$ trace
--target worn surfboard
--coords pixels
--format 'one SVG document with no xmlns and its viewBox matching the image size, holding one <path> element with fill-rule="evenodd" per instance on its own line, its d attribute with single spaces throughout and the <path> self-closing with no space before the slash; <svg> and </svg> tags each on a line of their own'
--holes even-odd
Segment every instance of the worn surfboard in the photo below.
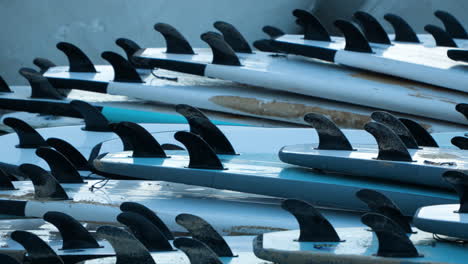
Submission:
<svg viewBox="0 0 468 264">
<path fill-rule="evenodd" d="M 289 198 L 294 197 L 308 201 L 316 205 L 355 210 L 366 210 L 364 205 L 353 196 L 359 189 L 364 188 L 374 189 L 383 193 L 395 201 L 406 215 L 411 215 L 420 207 L 427 203 L 436 204 L 446 201 L 456 200 L 456 196 L 449 191 L 443 191 L 413 186 L 403 186 L 386 182 L 337 174 L 327 174 L 303 168 L 282 164 L 262 161 L 261 154 L 257 160 L 254 155 L 249 155 L 244 159 L 242 155 L 236 156 L 218 155 L 224 169 L 197 169 L 189 168 L 189 156 L 170 153 L 170 158 L 133 158 L 131 152 L 107 154 L 94 162 L 95 167 L 100 171 L 132 177 L 139 177 L 143 179 L 158 180 L 183 183 L 207 187 L 267 195 L 271 196 Z M 329 193 L 335 193 L 331 197 Z"/>
</svg>

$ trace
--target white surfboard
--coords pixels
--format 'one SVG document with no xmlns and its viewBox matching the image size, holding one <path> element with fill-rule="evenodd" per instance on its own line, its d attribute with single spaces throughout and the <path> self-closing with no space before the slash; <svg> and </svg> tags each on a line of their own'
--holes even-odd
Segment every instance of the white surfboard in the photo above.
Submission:
<svg viewBox="0 0 468 264">
<path fill-rule="evenodd" d="M 445 29 L 434 25 L 426 25 L 424 29 L 430 34 L 417 34 L 405 19 L 395 14 L 385 14 L 383 18 L 393 27 L 395 34 L 387 34 L 384 28 L 377 18 L 368 13 L 361 11 L 355 12 L 353 16 L 371 46 L 378 44 L 391 45 L 401 43 L 405 44 L 423 45 L 429 47 L 443 46 L 447 47 L 462 48 L 468 47 L 468 35 L 464 28 L 456 18 L 448 12 L 439 10 L 435 12 L 435 16 L 443 22 Z M 283 40 L 287 41 L 292 39 L 299 40 L 303 39 L 308 40 L 325 41 L 345 44 L 345 38 L 337 36 L 331 37 L 325 28 L 317 18 L 311 13 L 305 10 L 297 9 L 291 13 L 297 18 L 296 23 L 303 28 L 304 34 L 300 35 L 296 35 L 286 34 L 279 29 L 271 26 L 266 26 L 262 29 L 273 39 Z"/>
<path fill-rule="evenodd" d="M 196 55 L 182 55 L 165 53 L 165 49 L 143 49 L 135 54 L 135 57 L 155 67 L 177 70 L 173 67 L 179 67 L 186 66 L 181 71 L 194 74 L 280 90 L 364 106 L 378 108 L 401 113 L 410 113 L 416 116 L 423 116 L 441 120 L 449 120 L 456 123 L 466 124 L 466 119 L 454 111 L 455 104 L 467 100 L 466 95 L 437 88 L 380 75 L 355 70 L 313 60 L 293 56 L 283 57 L 272 57 L 273 53 L 257 52 L 253 54 L 236 54 L 242 66 L 211 64 L 213 56 L 211 52 L 205 49 L 196 49 Z M 439 106 L 429 108 L 425 106 L 435 104 Z M 383 98 L 399 98 L 399 100 L 388 100 Z"/>
<path fill-rule="evenodd" d="M 451 60 L 447 55 L 448 47 L 430 47 L 408 44 L 397 43 L 391 46 L 386 45 L 374 46 L 371 47 L 362 34 L 351 23 L 341 20 L 334 23 L 341 29 L 347 38 L 346 44 L 342 43 L 332 43 L 320 41 L 315 41 L 292 38 L 285 38 L 273 41 L 276 47 L 285 52 L 316 58 L 352 67 L 390 75 L 411 80 L 465 92 L 467 91 L 466 86 L 467 80 L 465 67 L 461 64 Z"/>
<path fill-rule="evenodd" d="M 5 205 L 0 213 L 26 217 L 42 217 L 47 211 L 56 211 L 68 214 L 79 221 L 104 224 L 111 223 L 116 223 L 116 217 L 120 212 L 119 205 L 124 202 L 136 202 L 144 205 L 155 212 L 173 232 L 184 232 L 184 229 L 175 222 L 175 217 L 182 213 L 190 213 L 201 217 L 210 223 L 213 223 L 215 229 L 222 234 L 256 234 L 271 230 L 298 228 L 293 216 L 282 210 L 279 206 L 280 199 L 257 195 L 253 195 L 173 183 L 149 181 L 122 181 L 112 180 L 108 182 L 89 181 L 85 184 L 61 184 L 71 200 L 63 200 L 51 201 L 34 199 L 34 189 L 30 182 L 17 182 L 13 183 L 18 190 L 8 191 L 0 191 L 1 203 Z M 337 218 L 337 222 L 346 225 L 356 224 L 353 214 L 349 214 L 349 218 Z M 335 213 L 331 211 L 331 220 Z"/>
<path fill-rule="evenodd" d="M 445 171 L 452 170 L 466 170 L 468 162 L 466 152 L 462 150 L 427 148 L 419 150 L 408 149 L 412 161 L 403 161 L 381 160 L 377 159 L 380 151 L 376 148 L 356 147 L 356 149 L 351 151 L 339 150 L 319 150 L 313 145 L 296 145 L 294 146 L 288 146 L 281 149 L 279 156 L 282 161 L 290 164 L 349 175 L 349 177 L 369 177 L 375 179 L 381 179 L 409 184 L 424 185 L 437 188 L 451 189 L 451 186 L 444 181 L 441 176 Z"/>
<path fill-rule="evenodd" d="M 455 204 L 443 204 L 424 207 L 420 208 L 415 214 L 413 221 L 414 225 L 420 229 L 438 235 L 451 237 L 451 240 L 468 240 L 468 233 L 466 227 L 468 224 L 468 218 L 467 201 L 465 196 L 468 184 L 467 183 L 467 176 L 464 171 L 458 170 L 460 171 L 448 171 L 442 176 L 446 183 L 452 186 L 459 196 L 459 202 Z M 441 237 L 442 240 L 447 238 Z"/>
<path fill-rule="evenodd" d="M 426 203 L 436 204 L 446 200 L 452 200 L 456 198 L 451 192 L 412 186 L 403 186 L 386 182 L 373 181 L 366 178 L 351 177 L 337 174 L 325 174 L 302 168 L 264 161 L 260 154 L 256 160 L 254 155 L 246 155 L 232 156 L 220 155 L 219 158 L 224 169 L 197 169 L 189 163 L 189 157 L 176 153 L 168 152 L 169 158 L 132 158 L 132 152 L 122 152 L 118 153 L 107 154 L 94 162 L 95 167 L 100 171 L 131 177 L 139 177 L 143 179 L 159 180 L 189 184 L 207 187 L 289 198 L 294 197 L 322 206 L 355 210 L 365 210 L 365 206 L 353 195 L 361 188 L 373 189 L 384 193 L 398 205 L 406 215 L 411 215 L 420 207 Z"/>
<path fill-rule="evenodd" d="M 372 232 L 364 228 L 337 228 L 336 230 L 343 242 L 297 242 L 296 240 L 299 235 L 298 231 L 275 232 L 267 234 L 257 238 L 254 243 L 254 249 L 257 256 L 268 261 L 281 263 L 282 261 L 287 259 L 294 263 L 303 264 L 318 260 L 328 263 L 391 263 L 463 263 L 467 257 L 466 252 L 466 247 L 462 244 L 438 242 L 433 238 L 431 233 L 419 231 L 413 234 L 409 235 L 409 243 L 415 250 L 405 252 L 394 245 L 392 253 L 379 248 L 379 242 L 377 236 Z"/>
</svg>

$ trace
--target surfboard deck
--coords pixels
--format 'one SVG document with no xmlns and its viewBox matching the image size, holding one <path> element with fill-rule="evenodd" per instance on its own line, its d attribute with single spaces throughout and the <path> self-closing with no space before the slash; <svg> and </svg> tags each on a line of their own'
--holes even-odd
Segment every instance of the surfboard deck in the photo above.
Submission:
<svg viewBox="0 0 468 264">
<path fill-rule="evenodd" d="M 468 91 L 465 87 L 468 79 L 466 76 L 467 70 L 463 65 L 451 60 L 447 55 L 448 47 L 429 47 L 410 44 L 396 43 L 392 46 L 384 45 L 372 45 L 372 53 L 345 51 L 345 43 L 341 42 L 329 42 L 306 40 L 293 37 L 285 37 L 282 39 L 274 41 L 296 45 L 299 47 L 306 47 L 319 48 L 336 51 L 333 61 L 339 64 L 403 78 L 424 83 L 452 89 L 464 92 Z"/>
<path fill-rule="evenodd" d="M 466 226 L 468 223 L 468 215 L 464 213 L 459 213 L 457 212 L 460 206 L 459 204 L 445 204 L 441 205 L 437 205 L 420 208 L 415 214 L 413 219 L 413 223 L 418 229 L 436 234 L 468 240 L 468 232 L 466 232 Z"/>
<path fill-rule="evenodd" d="M 236 156 L 218 155 L 226 170 L 191 169 L 187 167 L 189 163 L 189 156 L 168 152 L 171 157 L 166 159 L 156 158 L 131 158 L 131 152 L 109 153 L 94 162 L 95 167 L 100 171 L 133 177 L 139 177 L 144 179 L 159 180 L 189 184 L 214 188 L 260 194 L 278 197 L 289 198 L 293 197 L 307 201 L 315 205 L 355 210 L 366 210 L 365 206 L 354 195 L 358 190 L 364 188 L 372 189 L 382 192 L 394 201 L 406 215 L 411 215 L 426 203 L 435 204 L 448 200 L 456 200 L 456 196 L 450 192 L 412 186 L 403 186 L 380 181 L 373 181 L 367 178 L 350 177 L 345 175 L 320 173 L 309 169 L 278 163 L 266 162 L 249 155 L 245 160 L 242 155 Z"/>
<path fill-rule="evenodd" d="M 156 67 L 164 68 L 172 62 L 181 63 L 186 63 L 191 66 L 203 68 L 202 75 L 209 77 L 234 81 L 251 85 L 292 92 L 316 97 L 370 107 L 377 107 L 382 109 L 420 116 L 429 116 L 434 119 L 445 120 L 465 124 L 467 120 L 453 111 L 454 105 L 450 102 L 464 101 L 466 95 L 434 87 L 371 73 L 345 68 L 335 65 L 314 60 L 301 58 L 297 56 L 279 57 L 272 57 L 273 53 L 259 52 L 252 54 L 236 53 L 242 65 L 241 67 L 216 64 L 211 64 L 213 54 L 207 49 L 195 49 L 196 55 L 185 55 L 165 53 L 165 49 L 150 48 L 152 49 L 143 49 L 135 53 L 134 57 L 149 61 Z M 435 103 L 444 105 L 444 113 L 434 113 L 434 108 L 422 110 L 426 105 Z M 395 100 L 380 100 L 387 97 L 400 98 L 397 106 Z M 359 87 L 350 94 L 349 87 Z M 329 76 L 325 80 L 323 76 Z M 450 113 L 450 117 L 445 115 Z"/>
<path fill-rule="evenodd" d="M 416 34 L 417 38 L 419 39 L 420 43 L 412 43 L 400 41 L 395 41 L 395 34 L 387 34 L 392 43 L 391 45 L 396 44 L 417 45 L 421 46 L 422 45 L 428 47 L 437 47 L 436 42 L 434 38 L 431 34 Z M 280 41 L 290 41 L 294 43 L 298 43 L 302 40 L 304 40 L 304 35 L 294 34 L 286 34 L 273 39 Z M 339 46 L 344 47 L 346 43 L 344 37 L 338 36 L 331 36 L 331 41 L 338 44 Z M 454 42 L 457 44 L 458 48 L 468 48 L 468 41 L 464 39 L 460 39 L 454 38 Z M 373 47 L 378 47 L 383 44 L 374 43 L 373 41 L 368 43 Z"/>
<path fill-rule="evenodd" d="M 120 213 L 119 204 L 130 201 L 143 204 L 158 214 L 158 215 L 171 231 L 178 232 L 187 232 L 175 222 L 175 217 L 181 213 L 190 213 L 201 217 L 210 223 L 213 223 L 215 229 L 223 235 L 245 235 L 262 233 L 267 231 L 297 228 L 294 217 L 279 207 L 280 199 L 258 195 L 254 195 L 235 192 L 166 182 L 146 181 L 127 181 L 111 180 L 106 183 L 102 183 L 103 187 L 90 190 L 90 187 L 99 182 L 90 180 L 83 184 L 61 184 L 71 200 L 56 201 L 34 200 L 34 191 L 32 183 L 23 181 L 13 182 L 17 190 L 11 191 L 0 191 L 0 198 L 4 205 L 0 213 L 12 215 L 8 208 L 11 201 L 18 201 L 25 206 L 23 211 L 16 203 L 15 215 L 29 217 L 42 217 L 47 211 L 57 211 L 65 213 L 80 221 L 103 225 L 109 223 L 116 223 L 116 216 Z M 341 225 L 351 225 L 360 224 L 352 213 L 330 211 L 329 217 L 334 224 Z M 335 223 L 332 219 L 336 216 L 342 215 L 345 217 L 337 217 Z M 102 184 L 98 184 L 94 187 L 98 187 Z"/>
<path fill-rule="evenodd" d="M 413 162 L 382 160 L 378 160 L 378 151 L 377 147 L 372 148 L 366 147 L 356 147 L 354 151 L 318 150 L 315 145 L 303 145 L 287 146 L 281 149 L 279 156 L 282 161 L 290 164 L 349 175 L 349 177 L 367 177 L 409 184 L 423 185 L 435 188 L 441 188 L 452 189 L 451 185 L 444 181 L 441 176 L 445 171 L 452 170 L 466 170 L 468 161 L 463 150 L 433 148 L 413 149 L 408 149 Z"/>
<path fill-rule="evenodd" d="M 296 263 L 306 263 L 306 261 L 316 260 L 325 263 L 336 263 L 340 262 L 347 263 L 463 263 L 466 258 L 466 245 L 449 243 L 437 242 L 433 239 L 432 234 L 420 231 L 410 235 L 410 239 L 421 256 L 410 258 L 399 258 L 381 257 L 374 255 L 377 253 L 379 244 L 374 233 L 362 228 L 337 228 L 336 230 L 343 242 L 296 242 L 299 235 L 298 231 L 275 232 L 262 235 L 264 240 L 257 240 L 258 243 L 262 243 L 265 254 L 272 253 L 273 258 L 265 260 L 274 260 L 279 261 L 281 257 L 286 258 L 289 254 L 291 261 L 295 257 L 291 255 L 304 253 L 303 257 L 297 257 Z"/>
</svg>

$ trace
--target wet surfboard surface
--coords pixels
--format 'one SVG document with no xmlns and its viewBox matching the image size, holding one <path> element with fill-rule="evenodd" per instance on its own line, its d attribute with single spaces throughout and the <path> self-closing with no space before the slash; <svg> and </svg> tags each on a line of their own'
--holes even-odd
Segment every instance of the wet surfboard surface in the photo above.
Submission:
<svg viewBox="0 0 468 264">
<path fill-rule="evenodd" d="M 286 37 L 276 41 L 296 45 L 299 47 L 308 47 L 336 51 L 333 60 L 336 63 L 348 66 L 394 76 L 460 91 L 467 92 L 465 85 L 467 81 L 466 76 L 467 69 L 461 64 L 450 59 L 447 55 L 448 47 L 428 47 L 417 45 L 398 43 L 390 46 L 384 45 L 373 45 L 372 48 L 373 53 L 346 51 L 344 42 L 333 43 L 318 41 L 305 40 L 294 37 Z"/>
<path fill-rule="evenodd" d="M 297 145 L 283 147 L 279 153 L 280 159 L 284 162 L 295 165 L 346 174 L 350 177 L 360 176 L 391 181 L 395 181 L 408 184 L 424 185 L 436 188 L 442 188 L 451 189 L 451 186 L 442 179 L 442 174 L 449 170 L 467 170 L 467 161 L 463 150 L 432 148 L 414 149 L 407 149 L 411 156 L 412 161 L 401 161 L 379 160 L 377 158 L 380 151 L 376 148 L 356 147 L 356 149 L 351 151 L 337 150 L 318 150 L 316 145 Z"/>
<path fill-rule="evenodd" d="M 422 231 L 418 231 L 414 234 L 408 236 L 421 256 L 419 257 L 382 257 L 376 256 L 379 245 L 376 235 L 368 229 L 358 228 L 337 228 L 336 230 L 343 242 L 298 242 L 299 232 L 297 231 L 276 232 L 263 235 L 263 240 L 257 239 L 257 243 L 262 244 L 263 249 L 272 252 L 279 251 L 271 254 L 276 255 L 274 260 L 280 260 L 287 261 L 288 254 L 292 255 L 303 252 L 305 256 L 301 258 L 302 262 L 293 262 L 296 263 L 307 263 L 306 260 L 310 261 L 315 260 L 325 263 L 335 262 L 358 263 L 463 263 L 466 258 L 466 245 L 449 243 L 438 242 L 434 240 L 431 233 L 427 233 Z M 292 256 L 289 261 L 296 260 Z"/>
<path fill-rule="evenodd" d="M 14 205 L 8 201 L 19 201 L 24 206 L 24 210 L 19 208 L 16 216 L 41 217 L 48 211 L 59 211 L 70 215 L 80 221 L 95 223 L 116 223 L 116 216 L 120 213 L 119 204 L 129 201 L 141 203 L 157 213 L 172 231 L 184 231 L 174 222 L 175 216 L 181 213 L 191 213 L 199 216 L 211 223 L 215 223 L 215 229 L 224 234 L 255 234 L 267 230 L 295 228 L 296 224 L 293 217 L 279 207 L 280 199 L 258 195 L 246 194 L 224 190 L 220 190 L 187 185 L 153 181 L 127 181 L 111 180 L 107 183 L 89 180 L 84 184 L 61 184 L 71 200 L 48 201 L 34 198 L 34 189 L 31 182 L 13 182 L 17 190 L 9 191 L 0 191 L 0 198 L 5 206 L 2 214 L 8 214 L 8 206 Z M 336 224 L 357 224 L 356 220 L 352 221 L 354 215 L 350 214 L 349 218 Z M 256 218 L 248 217 L 255 214 Z"/>
<path fill-rule="evenodd" d="M 361 210 L 366 210 L 364 205 L 353 196 L 358 190 L 363 188 L 374 189 L 385 194 L 397 203 L 406 215 L 411 215 L 420 207 L 426 203 L 435 204 L 456 199 L 456 196 L 449 191 L 441 191 L 427 188 L 411 186 L 403 186 L 386 182 L 374 181 L 366 178 L 350 177 L 345 175 L 320 173 L 312 170 L 279 163 L 265 162 L 249 154 L 245 160 L 242 155 L 236 156 L 219 155 L 225 170 L 194 169 L 186 168 L 189 164 L 189 156 L 170 153 L 170 158 L 163 159 L 159 158 L 133 158 L 131 152 L 110 153 L 94 161 L 96 168 L 102 172 L 115 173 L 131 177 L 139 177 L 147 179 L 169 181 L 216 188 L 288 198 L 295 197 L 322 206 L 329 206 L 346 209 Z M 336 194 L 330 197 L 330 191 Z"/>
<path fill-rule="evenodd" d="M 460 205 L 458 204 L 443 204 L 441 205 L 437 205 L 420 208 L 415 214 L 413 222 L 415 226 L 424 231 L 447 236 L 466 240 L 468 238 L 468 234 L 466 231 L 466 227 L 468 224 L 468 215 L 465 213 L 460 213 L 458 212 Z"/>
</svg>

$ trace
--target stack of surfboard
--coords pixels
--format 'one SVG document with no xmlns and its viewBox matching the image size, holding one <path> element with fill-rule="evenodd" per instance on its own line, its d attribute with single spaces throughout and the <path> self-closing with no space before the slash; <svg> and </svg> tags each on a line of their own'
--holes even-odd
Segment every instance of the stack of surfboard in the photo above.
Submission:
<svg viewBox="0 0 468 264">
<path fill-rule="evenodd" d="M 281 208 L 295 219 L 287 219 L 299 225 L 298 230 L 268 232 L 255 236 L 236 236 L 222 235 L 208 221 L 196 215 L 185 213 L 178 214 L 175 218 L 175 222 L 184 229 L 184 233 L 174 233 L 158 215 L 149 208 L 137 203 L 123 203 L 113 225 L 98 223 L 94 225 L 79 222 L 71 216 L 63 213 L 51 211 L 44 213 L 43 220 L 24 220 L 8 221 L 1 231 L 3 233 L 0 251 L 0 260 L 4 263 L 74 263 L 85 261 L 105 263 L 266 263 L 308 263 L 319 261 L 326 263 L 342 262 L 377 263 L 463 263 L 468 255 L 464 243 L 450 242 L 432 234 L 436 228 L 428 228 L 429 233 L 411 227 L 409 219 L 404 217 L 397 206 L 389 199 L 380 193 L 364 188 L 355 195 L 368 205 L 370 212 L 359 217 L 362 223 L 355 226 L 343 226 L 331 222 L 313 206 L 301 200 L 288 199 L 281 202 Z M 58 230 L 60 237 L 53 234 Z M 350 222 L 345 216 L 344 222 Z M 334 216 L 335 221 L 341 216 Z M 20 227 L 27 230 L 16 230 Z M 370 232 L 365 226 L 370 227 Z"/>
<path fill-rule="evenodd" d="M 25 219 L 0 221 L 0 262 L 5 263 L 74 263 L 90 259 L 99 263 L 297 263 L 325 262 L 392 263 L 463 263 L 468 255 L 465 246 L 468 209 L 466 198 L 468 165 L 466 128 L 468 123 L 467 58 L 468 35 L 454 17 L 445 12 L 435 12 L 445 25 L 445 30 L 431 25 L 425 28 L 432 36 L 416 34 L 402 18 L 391 14 L 385 16 L 395 29 L 395 36 L 388 35 L 376 19 L 365 12 L 354 14 L 363 32 L 350 22 L 338 20 L 335 24 L 345 37 L 330 36 L 313 14 L 296 9 L 293 14 L 304 29 L 304 35 L 289 35 L 274 27 L 263 28 L 271 38 L 255 42 L 255 51 L 234 26 L 222 21 L 213 25 L 221 33 L 207 32 L 200 36 L 210 48 L 193 48 L 180 32 L 168 24 L 158 23 L 154 27 L 166 40 L 167 48 L 142 48 L 128 38 L 115 41 L 126 52 L 126 58 L 114 52 L 103 52 L 102 56 L 110 65 L 94 65 L 84 52 L 72 44 L 61 42 L 57 46 L 68 58 L 70 66 L 57 66 L 44 58 L 34 60 L 41 72 L 26 68 L 19 70 L 32 87 L 10 87 L 0 80 L 0 108 L 43 114 L 82 118 L 85 125 L 38 129 L 32 127 L 34 119 L 25 121 L 11 116 L 3 119 L 3 124 L 16 133 L 0 136 L 0 215 Z M 213 122 L 200 109 L 311 126 L 307 128 L 266 128 L 237 125 L 249 124 L 260 125 L 261 121 L 215 114 Z M 87 102 L 69 96 L 70 89 L 103 95 Z M 145 102 L 158 102 L 157 112 L 148 111 Z"/>
<path fill-rule="evenodd" d="M 121 38 L 115 42 L 126 51 L 127 59 L 113 52 L 103 52 L 102 56 L 111 65 L 94 65 L 84 52 L 72 44 L 61 42 L 57 46 L 68 58 L 70 66 L 58 66 L 45 59 L 36 59 L 35 63 L 53 87 L 60 89 L 76 89 L 173 105 L 188 104 L 207 110 L 299 124 L 304 124 L 303 116 L 309 112 L 317 112 L 328 116 L 342 128 L 361 128 L 368 122 L 372 111 L 385 110 L 401 117 L 413 119 L 421 123 L 431 132 L 440 132 L 464 130 L 468 120 L 454 110 L 456 105 L 467 101 L 466 86 L 467 82 L 464 51 L 456 48 L 466 45 L 463 27 L 447 12 L 437 12 L 437 16 L 443 21 L 447 31 L 435 26 L 427 26 L 426 30 L 432 35 L 416 34 L 402 18 L 391 14 L 384 16 L 395 28 L 395 37 L 388 35 L 376 19 L 364 12 L 357 12 L 355 16 L 364 33 L 347 21 L 336 21 L 336 25 L 345 37 L 330 36 L 317 19 L 311 14 L 302 10 L 295 10 L 293 14 L 304 29 L 304 35 L 288 35 L 273 27 L 264 27 L 272 39 L 255 42 L 256 52 L 235 27 L 225 22 L 217 22 L 213 25 L 221 34 L 214 32 L 203 33 L 201 37 L 210 47 L 194 49 L 181 33 L 168 24 L 158 23 L 153 27 L 166 39 L 167 48 L 142 48 L 133 41 Z M 124 116 L 135 122 L 181 122 L 171 116 L 137 112 L 105 107 L 104 113 L 117 122 Z M 0 107 L 31 112 L 42 112 L 45 107 L 31 107 L 32 102 L 37 106 L 39 100 L 13 101 L 7 96 L 1 96 Z M 132 108 L 138 101 L 127 102 L 111 102 L 109 106 Z M 22 75 L 37 82 L 39 73 L 23 69 Z M 63 94 L 47 97 L 53 99 L 63 98 Z M 167 112 L 167 108 L 159 106 L 158 111 Z"/>
<path fill-rule="evenodd" d="M 144 125 L 152 134 L 136 123 L 124 122 L 110 127 L 113 132 L 84 130 L 80 127 L 49 128 L 36 131 L 18 120 L 6 121 L 18 134 L 0 137 L 11 158 L 9 162 L 31 181 L 10 182 L 8 178 L 14 176 L 8 172 L 2 177 L 1 206 L 0 213 L 26 217 L 44 217 L 60 222 L 67 218 L 64 213 L 82 222 L 112 224 L 122 223 L 150 230 L 144 224 L 134 222 L 136 216 L 117 216 L 128 207 L 155 211 L 170 231 L 182 232 L 178 224 L 185 223 L 184 227 L 200 226 L 199 218 L 189 217 L 188 224 L 177 215 L 187 213 L 204 217 L 220 234 L 259 234 L 274 230 L 297 229 L 297 224 L 291 216 L 282 211 L 280 205 L 295 215 L 302 230 L 267 234 L 254 240 L 254 252 L 250 247 L 253 237 L 226 237 L 228 244 L 233 243 L 233 251 L 240 256 L 233 260 L 259 263 L 258 258 L 278 263 L 278 258 L 293 256 L 305 261 L 317 256 L 329 259 L 359 259 L 375 261 L 373 254 L 393 262 L 392 257 L 407 258 L 412 261 L 444 261 L 456 263 L 465 256 L 459 244 L 447 245 L 431 238 L 432 232 L 441 235 L 464 237 L 463 233 L 453 233 L 450 222 L 433 217 L 434 210 L 450 210 L 457 205 L 443 206 L 439 204 L 456 204 L 460 199 L 445 185 L 446 190 L 430 187 L 437 171 L 461 169 L 463 158 L 447 161 L 462 151 L 447 147 L 447 142 L 435 140 L 416 123 L 404 119 L 399 120 L 385 112 L 374 113 L 371 118 L 376 121 L 366 126 L 366 131 L 341 131 L 330 120 L 319 114 L 310 114 L 304 119 L 316 128 L 318 135 L 314 140 L 312 129 L 279 129 L 277 138 L 264 136 L 275 134 L 274 128 L 215 126 L 197 109 L 181 105 L 176 108 L 187 120 L 189 125 Z M 418 166 L 430 176 L 418 184 L 406 185 L 403 177 L 383 181 L 377 175 L 346 175 L 342 173 L 328 173 L 329 168 L 313 171 L 281 162 L 275 154 L 281 146 L 297 144 L 312 139 L 319 152 L 328 150 L 334 154 L 346 152 L 342 147 L 350 144 L 345 134 L 355 146 L 356 152 L 385 158 L 376 161 L 396 166 Z M 123 258 L 115 243 L 136 239 L 116 227 L 98 228 L 97 235 L 105 239 L 113 239 L 108 243 L 100 241 L 81 249 L 57 250 L 69 244 L 50 237 L 44 230 L 32 231 L 50 243 L 46 256 L 72 261 L 113 256 Z M 391 232 L 394 237 L 408 232 L 408 224 L 404 230 L 401 220 L 417 211 L 414 223 L 431 234 L 420 231 L 404 242 L 405 248 L 415 249 L 398 251 L 393 255 L 382 249 L 390 246 L 373 238 L 359 222 L 358 211 L 372 211 L 361 220 L 374 230 L 379 238 L 382 232 Z M 282 202 L 279 198 L 296 197 L 318 206 L 337 229 L 334 237 L 329 234 L 308 240 L 304 234 L 300 247 L 291 242 L 303 233 L 331 230 L 323 228 L 316 229 L 316 224 L 325 222 L 318 212 L 305 203 L 292 200 Z M 126 254 L 141 255 L 140 250 L 146 247 L 145 255 L 157 261 L 174 258 L 187 260 L 167 247 L 161 248 L 160 236 L 150 235 L 154 239 L 158 238 L 158 248 L 148 246 L 130 249 Z M 14 232 L 12 238 L 24 246 L 29 258 L 35 255 L 28 250 L 35 249 L 43 253 L 45 245 L 28 233 Z M 415 151 L 414 158 L 423 158 L 430 162 L 408 165 L 408 161 L 389 160 L 388 153 L 401 157 L 412 139 L 421 149 Z M 7 240 L 4 252 L 21 258 L 25 256 L 21 246 Z M 440 251 L 421 245 L 429 239 L 442 247 Z M 34 154 L 48 162 L 43 168 L 25 162 L 40 164 Z M 355 248 L 359 240 L 347 237 L 362 238 L 369 243 L 360 245 L 361 251 Z M 102 150 L 115 152 L 101 155 L 94 144 L 102 144 Z M 302 232 L 303 223 L 312 222 L 314 227 Z M 216 255 L 224 261 L 232 260 L 230 255 Z M 334 253 L 322 253 L 324 245 L 332 249 Z M 87 122 L 92 127 L 100 126 L 95 119 Z M 446 252 L 453 252 L 454 259 L 443 257 Z M 44 137 L 62 137 L 70 142 L 52 138 L 44 141 Z M 88 174 L 78 173 L 75 169 L 84 167 Z M 307 151 L 301 154 L 303 159 L 314 154 Z M 284 160 L 287 148 L 282 149 L 280 158 Z M 110 178 L 99 182 L 94 175 Z M 347 242 L 339 242 L 336 237 L 345 237 Z M 230 142 L 222 131 L 233 136 Z M 128 201 L 142 203 L 138 205 L 124 203 Z M 146 232 L 134 231 L 136 237 Z M 155 138 L 165 141 L 160 146 Z M 425 253 L 425 258 L 412 258 Z M 454 183 L 458 191 L 463 185 Z M 126 152 L 114 153 L 124 147 Z M 177 141 L 168 141 L 168 137 L 174 137 Z M 214 256 L 204 252 L 203 257 Z M 131 178 L 151 181 L 127 180 Z M 109 140 L 118 137 L 121 141 Z M 463 221 L 454 222 L 463 226 Z"/>
</svg>

